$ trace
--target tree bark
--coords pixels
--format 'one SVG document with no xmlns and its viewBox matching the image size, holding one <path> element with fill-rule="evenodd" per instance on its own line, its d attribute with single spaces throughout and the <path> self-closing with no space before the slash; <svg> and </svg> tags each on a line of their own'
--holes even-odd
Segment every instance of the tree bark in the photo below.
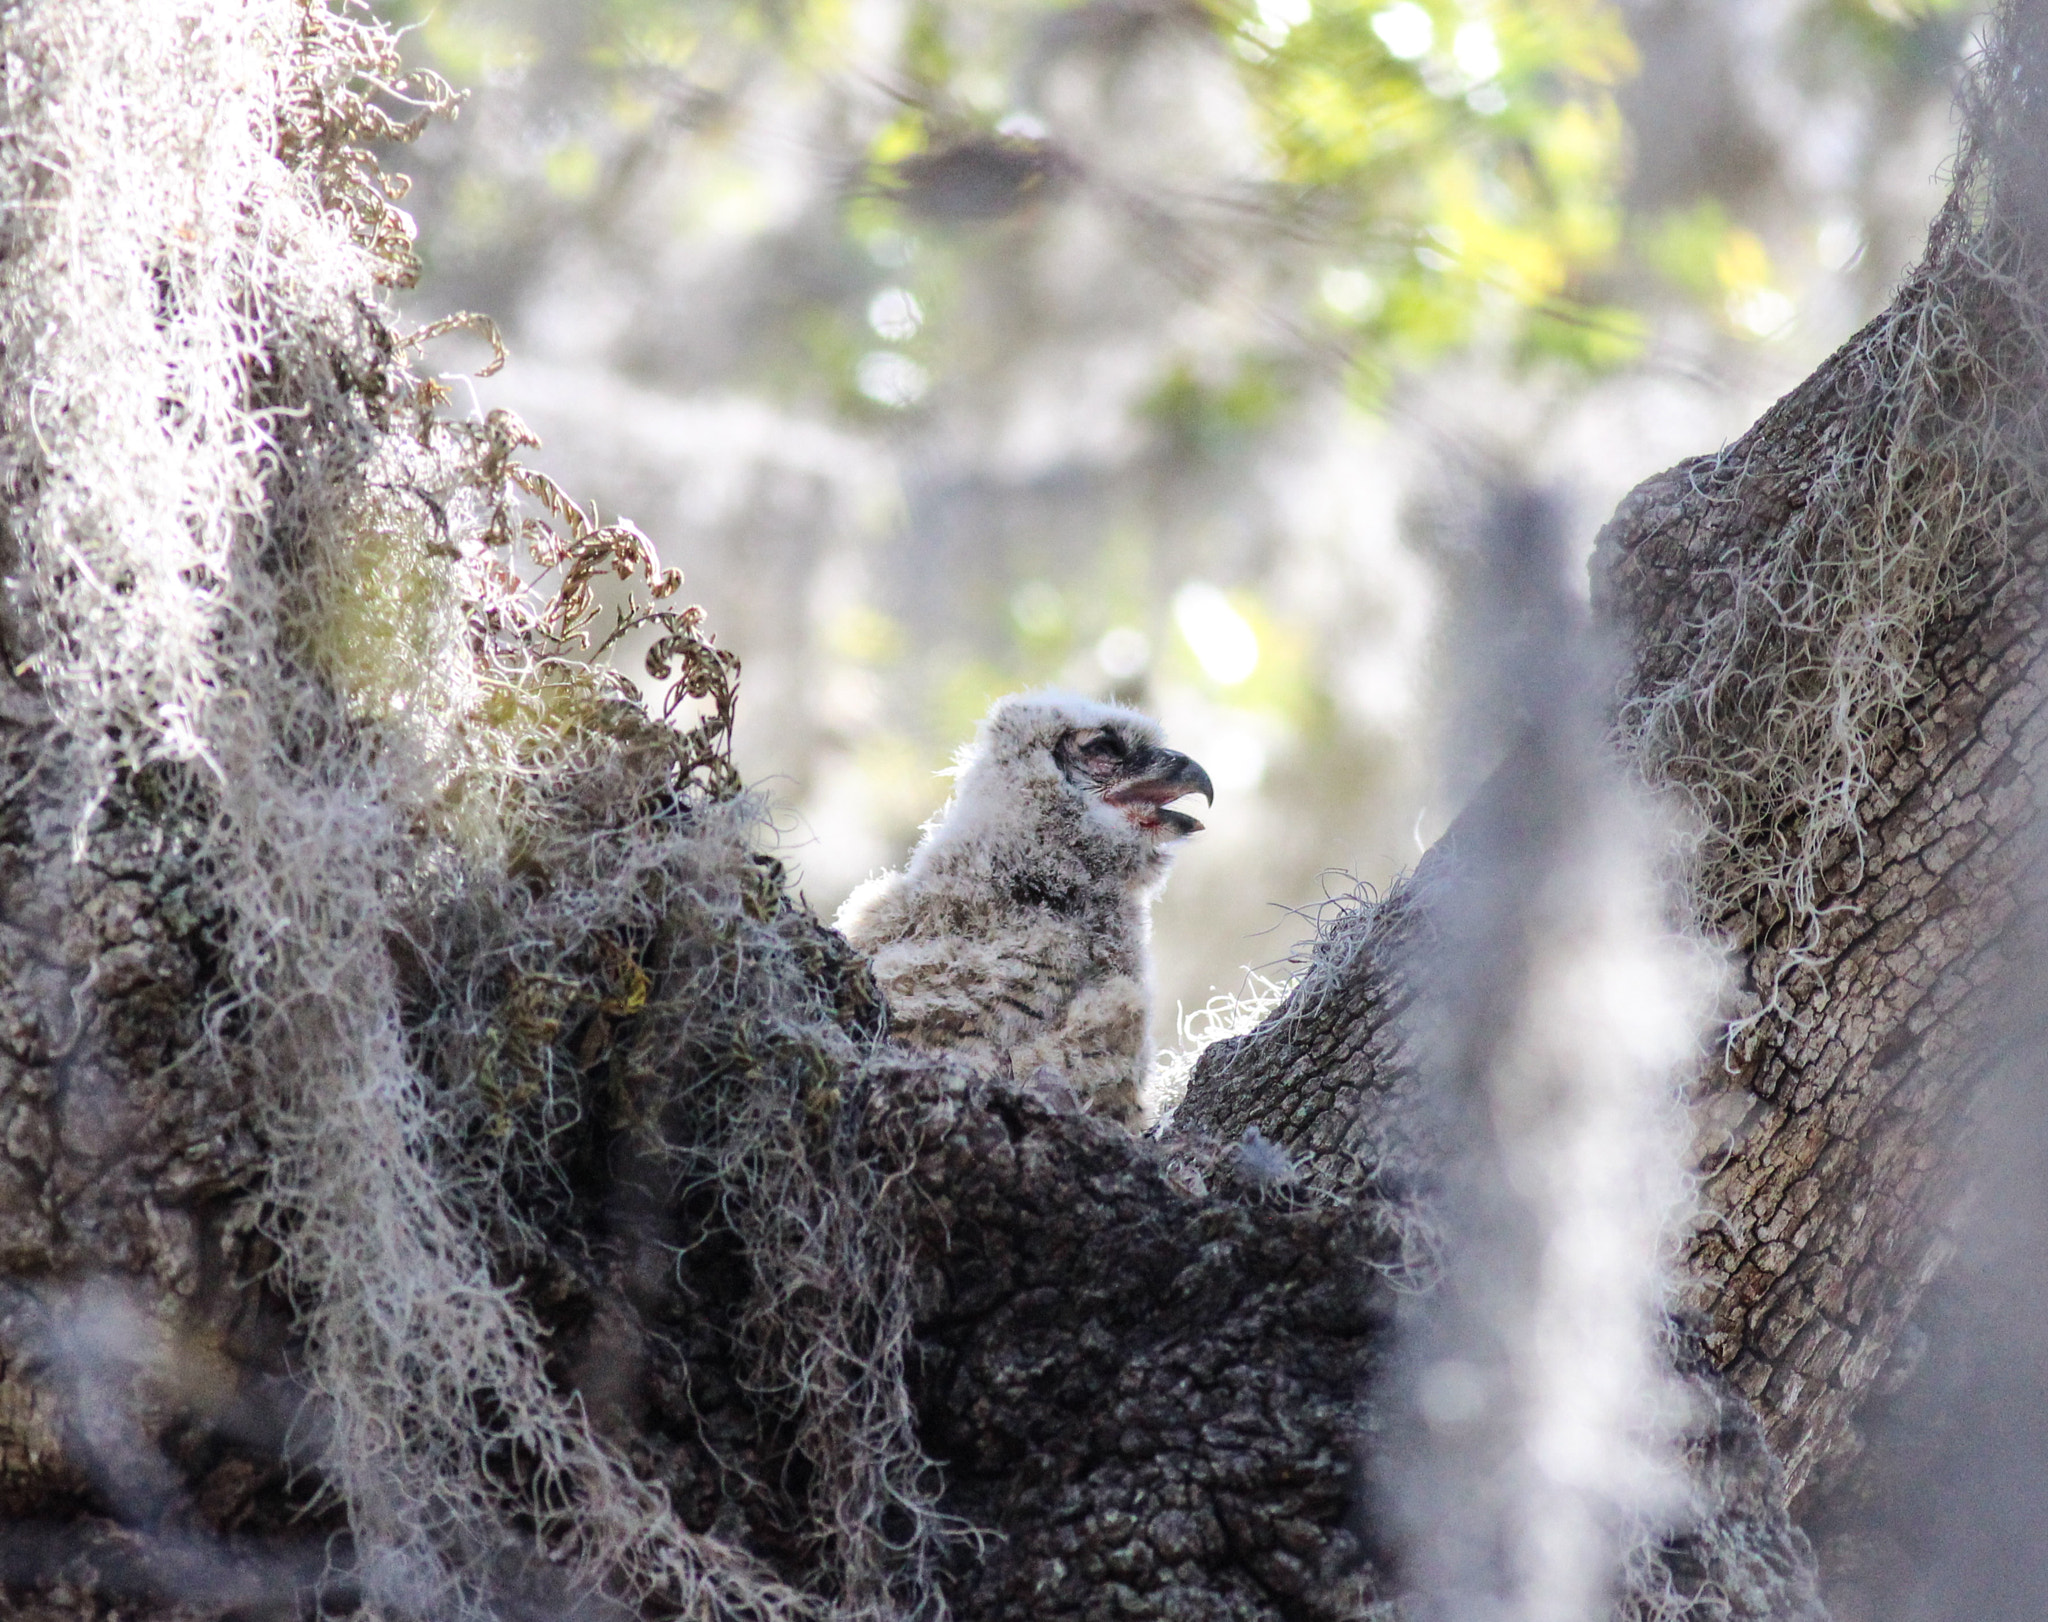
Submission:
<svg viewBox="0 0 2048 1622">
<path fill-rule="evenodd" d="M 1713 1360 L 1755 1404 L 1797 1495 L 1855 1453 L 1854 1410 L 1879 1377 L 1900 1329 L 1942 1259 L 1968 1102 L 1998 1049 L 1985 1043 L 2016 970 L 2032 966 L 2034 943 L 2019 929 L 2033 896 L 2034 758 L 2041 726 L 2041 526 L 2034 521 L 2024 550 L 1943 605 L 1928 627 L 1913 700 L 1872 740 L 1872 782 L 1858 810 L 1865 837 L 1840 849 L 1824 874 L 1831 903 L 1812 956 L 1779 1008 L 1766 1013 L 1731 1061 L 1703 1065 L 1695 1096 L 1702 1219 L 1683 1262 Z M 1213 1048 L 1196 1070 L 1181 1117 L 1230 1138 L 1254 1127 L 1292 1150 L 1332 1189 L 1355 1185 L 1378 1165 L 1372 1126 L 1417 1079 L 1402 1045 L 1401 1016 L 1413 1000 L 1405 969 L 1419 921 L 1412 883 L 1338 927 L 1282 1020 Z M 1605 609 L 1634 657 L 1638 692 L 1682 663 L 1687 631 L 1743 553 L 1774 545 L 1828 439 L 1866 407 L 1865 348 L 1854 340 L 1722 456 L 1686 462 L 1633 491 L 1600 537 Z M 1782 912 L 1712 919 L 1735 942 L 1748 1008 L 1760 1008 L 1787 954 Z M 1455 828 L 1417 873 L 1457 858 Z"/>
<path fill-rule="evenodd" d="M 921 1441 L 946 1478 L 945 1508 L 977 1531 L 959 1550 L 946 1588 L 956 1617 L 1344 1618 L 1377 1612 L 1396 1592 L 1369 1482 L 1373 1399 L 1392 1341 L 1405 1239 L 1387 1204 L 1297 1194 L 1199 1144 L 1162 1152 L 1066 1105 L 964 1076 L 943 1063 L 903 1053 L 870 1073 L 848 1108 L 859 1152 L 902 1177 L 917 1296 L 913 1380 Z M 77 1616 L 116 1601 L 152 1617 L 294 1612 L 348 1536 L 287 1430 L 308 1394 L 294 1378 L 294 1314 L 243 1217 L 264 1176 L 231 1080 L 168 1072 L 212 974 L 203 920 L 162 911 L 178 870 L 143 807 L 110 807 L 83 865 L 22 796 L 5 831 L 9 885 L 0 900 L 16 970 L 4 1082 L 18 1119 L 45 1100 L 151 1101 L 149 1122 L 86 1141 L 76 1126 L 10 1135 L 10 1155 L 66 1199 L 33 1248 L 12 1255 L 0 1390 L 0 1452 L 13 1522 L 0 1542 L 8 1594 L 28 1615 Z M 677 1196 L 665 1168 L 613 1151 L 579 1189 L 578 1216 L 520 1259 L 519 1289 L 547 1331 L 557 1378 L 581 1392 L 600 1428 L 697 1529 L 735 1538 L 796 1578 L 809 1573 L 809 1504 L 783 1410 L 748 1393 L 736 1319 L 749 1290 L 745 1255 L 704 1189 Z M 1684 1592 L 1734 1594 L 1737 1616 L 1800 1616 L 1803 1573 L 1759 1432 L 1693 1353 L 1695 1383 L 1706 1399 L 1693 1441 L 1722 1524 L 1711 1544 L 1676 1540 L 1671 1567 Z M 52 739 L 19 689 L 6 724 L 17 764 Z M 46 963 L 60 916 L 95 921 Z M 819 925 L 792 911 L 788 927 L 836 950 Z M 48 1019 L 62 1007 L 78 1022 L 52 1037 Z M 88 1026 L 127 1033 L 96 1050 Z M 328 1575 L 328 1604 L 349 1601 Z"/>
<path fill-rule="evenodd" d="M 1852 815 L 1818 862 L 1820 907 L 1804 916 L 1768 889 L 1715 903 L 1711 870 L 1703 925 L 1732 944 L 1744 1024 L 1702 1064 L 1692 1095 L 1701 1211 L 1681 1257 L 1683 1284 L 1712 1362 L 1754 1406 L 1802 1516 L 1837 1516 L 1862 1446 L 1858 1409 L 1896 1394 L 1922 1337 L 1893 1359 L 1916 1304 L 1947 1258 L 1974 1101 L 2020 1031 L 2011 1002 L 2038 984 L 2041 597 L 2048 530 L 2038 491 L 2039 430 L 2020 392 L 2039 374 L 2037 210 L 1996 211 L 2038 172 L 2039 134 L 2013 118 L 1974 160 L 1991 170 L 1992 220 L 1968 225 L 1953 203 L 1926 261 L 1887 310 L 1720 455 L 1687 461 L 1632 491 L 1601 534 L 1594 563 L 1596 608 L 1625 663 L 1618 711 L 1626 717 L 1687 676 L 1733 600 L 1779 558 L 1810 580 L 1839 564 L 1816 539 L 1815 505 L 1841 499 L 1842 446 L 1858 440 L 1861 470 L 1928 449 L 1929 427 L 1902 399 L 1925 387 L 1944 422 L 1975 421 L 1974 449 L 1937 436 L 1918 476 L 1954 481 L 1946 542 L 1960 561 L 1948 590 L 1926 603 L 1902 700 L 1872 715 Z M 1322 1187 L 1367 1187 L 1388 1174 L 1384 1127 L 1425 1084 L 1404 1027 L 1433 876 L 1459 859 L 1455 826 L 1406 884 L 1337 925 L 1280 1018 L 1203 1056 L 1180 1116 L 1227 1138 L 1253 1128 L 1293 1150 Z M 1881 555 L 1911 547 L 1895 491 L 1878 478 L 1853 487 L 1834 541 Z M 2036 74 L 2037 20 L 2009 8 L 2003 65 L 2019 81 Z M 1781 842 L 1803 813 L 1788 804 L 1746 826 L 1717 828 L 1728 848 Z M 1645 777 L 1683 782 L 1691 763 L 1638 757 Z M 1484 818 L 1509 785 L 1493 783 L 1461 820 Z M 1941 331 L 1933 360 L 1912 342 Z"/>
</svg>

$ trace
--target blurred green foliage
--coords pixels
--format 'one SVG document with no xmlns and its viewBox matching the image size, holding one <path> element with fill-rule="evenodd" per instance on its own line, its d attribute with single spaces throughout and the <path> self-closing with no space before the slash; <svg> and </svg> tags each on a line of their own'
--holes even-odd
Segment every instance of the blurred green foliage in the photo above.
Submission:
<svg viewBox="0 0 2048 1622">
<path fill-rule="evenodd" d="M 1475 7 L 1442 0 L 1264 0 L 1237 23 L 1234 42 L 1279 159 L 1279 179 L 1331 218 L 1330 238 L 1355 244 L 1355 256 L 1322 300 L 1332 319 L 1369 345 L 1418 361 L 1467 342 L 1489 322 L 1531 350 L 1588 364 L 1608 363 L 1632 352 L 1633 329 L 1625 315 L 1601 309 L 1598 281 L 1620 242 L 1621 121 L 1612 92 L 1635 63 L 1617 8 L 1600 0 L 1503 0 Z"/>
<path fill-rule="evenodd" d="M 1623 202 L 1629 154 L 1616 94 L 1637 64 L 1616 0 L 1090 0 L 1049 6 L 1004 0 L 914 0 L 889 39 L 855 0 L 600 0 L 584 7 L 515 0 L 387 0 L 384 10 L 416 29 L 417 49 L 458 82 L 494 84 L 548 62 L 563 99 L 547 137 L 495 175 L 466 171 L 454 218 L 468 234 L 486 237 L 509 213 L 599 216 L 652 151 L 687 134 L 697 174 L 678 231 L 746 233 L 768 212 L 750 164 L 721 148 L 746 101 L 777 75 L 840 81 L 866 93 L 867 109 L 842 120 L 850 174 L 838 211 L 841 262 L 760 352 L 762 376 L 825 397 L 854 420 L 914 408 L 938 372 L 959 266 L 1047 199 L 1100 184 L 1105 154 L 1068 148 L 1033 115 L 1032 94 L 1049 52 L 1084 36 L 1113 55 L 1129 36 L 1171 28 L 1205 37 L 1233 63 L 1259 147 L 1229 205 L 1243 211 L 1246 241 L 1276 260 L 1261 289 L 1274 329 L 1225 372 L 1182 366 L 1159 380 L 1150 415 L 1199 449 L 1260 424 L 1294 368 L 1340 356 L 1369 400 L 1399 373 L 1480 341 L 1519 361 L 1601 371 L 1634 359 L 1646 338 L 1641 277 L 1717 311 L 1735 336 L 1766 336 L 1787 306 L 1768 252 L 1714 200 L 1632 221 Z M 1818 59 L 1854 51 L 1898 65 L 1920 49 L 1939 67 L 1953 56 L 1934 19 L 1969 9 L 1973 0 L 1815 0 L 1803 23 Z M 912 368 L 859 370 L 875 346 L 868 297 L 887 280 L 911 286 L 926 318 Z M 1164 260 L 1179 251 L 1171 228 L 1158 234 Z M 889 265 L 892 242 L 917 263 Z"/>
<path fill-rule="evenodd" d="M 946 791 L 931 775 L 998 694 L 1041 682 L 1090 688 L 1170 713 L 1228 791 L 1230 819 L 1310 861 L 1406 854 L 1422 823 L 1403 809 L 1392 840 L 1360 832 L 1413 752 L 1427 605 L 1357 512 L 1373 495 L 1357 485 L 1307 518 L 1280 509 L 1328 465 L 1307 460 L 1302 425 L 1370 437 L 1356 407 L 1413 403 L 1402 386 L 1451 359 L 1487 386 L 1558 400 L 1657 365 L 1674 374 L 1771 354 L 1812 287 L 1874 246 L 1855 177 L 1834 176 L 1818 203 L 1776 180 L 1773 126 L 1751 106 L 1743 142 L 1702 124 L 1724 82 L 1685 103 L 1694 60 L 1650 30 L 1682 16 L 1731 47 L 1716 60 L 1817 86 L 1815 107 L 1853 87 L 1873 129 L 1941 99 L 1975 0 L 1792 0 L 1737 40 L 1710 0 L 1631 8 L 1622 0 L 374 0 L 413 31 L 411 54 L 479 93 L 463 120 L 415 149 L 427 299 L 505 315 L 515 346 L 706 410 L 743 399 L 794 433 L 819 423 L 891 470 L 882 517 L 847 517 L 798 476 L 735 475 L 757 505 L 675 545 L 675 560 L 762 678 L 748 693 L 797 798 L 857 778 L 861 815 L 895 854 Z M 1308 894 L 1276 865 L 1273 893 Z"/>
</svg>

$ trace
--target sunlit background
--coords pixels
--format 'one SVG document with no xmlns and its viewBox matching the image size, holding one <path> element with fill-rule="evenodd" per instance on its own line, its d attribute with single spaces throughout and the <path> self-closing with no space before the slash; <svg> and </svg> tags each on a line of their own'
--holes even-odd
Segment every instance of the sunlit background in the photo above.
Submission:
<svg viewBox="0 0 2048 1622">
<path fill-rule="evenodd" d="M 1048 682 L 1140 704 L 1212 773 L 1219 795 L 1156 917 L 1163 1020 L 1288 959 L 1320 900 L 1409 866 L 1492 762 L 1493 717 L 1460 707 L 1454 675 L 1493 624 L 1470 600 L 1464 518 L 1475 485 L 1505 470 L 1556 492 L 1582 548 L 1629 485 L 1683 456 L 1719 447 L 1877 308 L 1918 249 L 1953 139 L 1949 100 L 1977 9 L 1889 0 L 1215 0 L 390 0 L 414 57 L 472 92 L 460 116 L 405 152 L 426 275 L 405 303 L 421 321 L 463 308 L 495 315 L 514 356 L 473 398 L 515 411 L 544 441 L 534 458 L 576 494 L 645 528 L 743 664 L 738 761 L 782 806 L 782 852 L 827 916 L 856 881 L 902 859 L 949 785 L 938 773 L 996 693 Z M 488 352 L 459 336 L 435 341 L 429 365 L 473 369 Z"/>
</svg>

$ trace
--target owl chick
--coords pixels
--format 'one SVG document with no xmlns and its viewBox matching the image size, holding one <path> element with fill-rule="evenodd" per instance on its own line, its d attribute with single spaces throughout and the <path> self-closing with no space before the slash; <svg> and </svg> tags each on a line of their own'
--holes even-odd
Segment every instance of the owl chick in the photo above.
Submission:
<svg viewBox="0 0 2048 1622">
<path fill-rule="evenodd" d="M 870 880 L 848 897 L 835 922 L 853 944 L 869 954 L 890 1006 L 892 1033 L 912 1046 L 957 1053 L 979 1068 L 1027 1083 L 1047 1068 L 1063 1077 L 1088 1108 L 1134 1127 L 1149 1052 L 1149 908 L 1167 876 L 1175 844 L 1204 825 L 1169 804 L 1194 792 L 1213 802 L 1211 779 L 1190 757 L 1162 746 L 1158 724 L 1132 710 L 1062 693 L 1015 694 L 996 703 L 956 762 L 954 796 L 929 824 L 907 867 Z"/>
</svg>

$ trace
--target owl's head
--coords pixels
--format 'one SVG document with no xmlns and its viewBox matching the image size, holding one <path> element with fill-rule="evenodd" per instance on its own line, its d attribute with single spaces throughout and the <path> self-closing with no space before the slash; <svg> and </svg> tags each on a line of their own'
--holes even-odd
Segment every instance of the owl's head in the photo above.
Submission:
<svg viewBox="0 0 2048 1622">
<path fill-rule="evenodd" d="M 1171 804 L 1196 793 L 1213 802 L 1213 786 L 1205 770 L 1189 757 L 1164 745 L 1158 723 L 1134 710 L 1067 693 L 1043 690 L 998 699 L 956 762 L 957 789 L 953 800 L 931 831 L 956 851 L 976 848 L 999 865 L 1057 866 L 1076 861 L 1095 874 L 1140 880 L 1163 875 L 1171 845 L 1202 829 L 1202 823 Z"/>
</svg>

